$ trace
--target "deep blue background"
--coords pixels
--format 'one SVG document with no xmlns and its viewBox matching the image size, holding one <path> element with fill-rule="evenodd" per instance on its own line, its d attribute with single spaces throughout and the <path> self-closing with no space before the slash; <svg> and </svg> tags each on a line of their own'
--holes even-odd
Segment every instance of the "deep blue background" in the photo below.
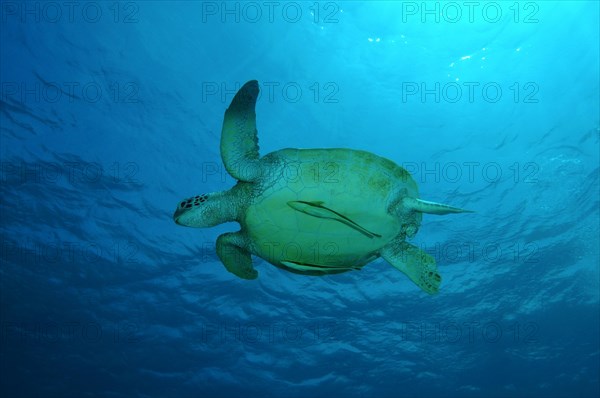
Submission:
<svg viewBox="0 0 600 398">
<path fill-rule="evenodd" d="M 421 2 L 279 2 L 270 15 L 268 4 L 207 2 L 82 2 L 72 9 L 64 3 L 2 2 L 1 41 L 1 396 L 383 396 L 480 396 L 593 397 L 599 394 L 599 107 L 598 2 L 482 2 L 470 12 L 463 3 L 427 3 L 429 15 Z M 436 257 L 444 281 L 439 296 L 429 297 L 381 259 L 358 272 L 320 278 L 289 274 L 255 258 L 260 279 L 245 282 L 228 273 L 216 258 L 213 244 L 220 232 L 237 230 L 235 223 L 204 230 L 178 227 L 170 218 L 180 198 L 229 188 L 235 181 L 225 174 L 218 151 L 222 115 L 237 88 L 247 80 L 258 79 L 263 90 L 257 106 L 261 155 L 285 147 L 351 147 L 383 155 L 412 171 L 424 198 L 477 210 L 473 215 L 426 216 L 415 242 Z"/>
</svg>

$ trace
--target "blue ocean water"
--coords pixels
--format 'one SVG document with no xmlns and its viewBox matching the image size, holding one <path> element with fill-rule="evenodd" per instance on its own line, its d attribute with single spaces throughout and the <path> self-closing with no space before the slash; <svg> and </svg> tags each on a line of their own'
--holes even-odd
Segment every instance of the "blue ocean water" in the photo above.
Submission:
<svg viewBox="0 0 600 398">
<path fill-rule="evenodd" d="M 0 390 L 3 397 L 57 396 L 264 397 L 595 397 L 599 396 L 599 5 L 596 1 L 580 2 L 34 2 L 1 1 L 1 281 Z M 380 258 L 361 270 L 322 278 L 287 273 L 255 257 L 259 278 L 246 282 L 225 271 L 213 248 L 218 235 L 239 229 L 234 222 L 207 229 L 182 228 L 171 220 L 178 201 L 192 195 L 229 189 L 235 182 L 222 165 L 218 146 L 223 115 L 237 88 L 250 79 L 258 79 L 262 89 L 256 109 L 261 155 L 283 148 L 356 148 L 389 158 L 413 173 L 422 198 L 474 210 L 473 214 L 426 216 L 413 242 L 436 258 L 443 281 L 439 295 L 429 296 Z"/>
</svg>

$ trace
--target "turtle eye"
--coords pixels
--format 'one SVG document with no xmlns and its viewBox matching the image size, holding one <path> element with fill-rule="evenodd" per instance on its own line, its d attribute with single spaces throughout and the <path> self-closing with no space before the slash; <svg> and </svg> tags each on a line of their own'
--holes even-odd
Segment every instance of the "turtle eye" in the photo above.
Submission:
<svg viewBox="0 0 600 398">
<path fill-rule="evenodd" d="M 405 226 L 405 232 L 408 237 L 411 237 L 415 235 L 417 231 L 417 226 L 413 224 L 410 224 Z"/>
</svg>

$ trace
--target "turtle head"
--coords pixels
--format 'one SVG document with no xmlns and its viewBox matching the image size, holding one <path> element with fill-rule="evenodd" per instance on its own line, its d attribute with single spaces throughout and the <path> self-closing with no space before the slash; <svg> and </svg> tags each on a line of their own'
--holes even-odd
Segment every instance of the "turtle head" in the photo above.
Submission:
<svg viewBox="0 0 600 398">
<path fill-rule="evenodd" d="M 181 201 L 178 205 L 173 216 L 175 222 L 179 225 L 191 227 L 211 227 L 225 222 L 234 220 L 231 209 L 232 205 L 228 200 L 229 198 L 222 192 L 216 193 L 198 195 Z"/>
</svg>

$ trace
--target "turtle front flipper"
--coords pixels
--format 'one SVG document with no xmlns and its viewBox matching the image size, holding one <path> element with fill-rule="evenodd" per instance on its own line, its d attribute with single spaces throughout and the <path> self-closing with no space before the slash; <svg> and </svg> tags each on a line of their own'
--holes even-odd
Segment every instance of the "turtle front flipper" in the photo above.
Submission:
<svg viewBox="0 0 600 398">
<path fill-rule="evenodd" d="M 441 277 L 438 273 L 436 263 L 433 257 L 417 247 L 406 242 L 392 241 L 380 251 L 381 256 L 393 266 L 404 273 L 418 286 L 426 292 L 430 294 L 437 294 L 441 281 Z"/>
<path fill-rule="evenodd" d="M 253 268 L 251 258 L 250 252 L 246 250 L 245 237 L 240 231 L 236 233 L 226 233 L 217 237 L 216 248 L 217 254 L 227 270 L 230 272 L 243 279 L 256 279 L 258 276 L 258 272 Z"/>
<path fill-rule="evenodd" d="M 248 82 L 237 92 L 225 114 L 222 128 L 220 149 L 223 162 L 229 174 L 240 181 L 252 182 L 259 178 L 261 174 L 260 167 L 258 139 L 257 135 L 255 105 L 260 90 L 256 79 Z"/>
</svg>

